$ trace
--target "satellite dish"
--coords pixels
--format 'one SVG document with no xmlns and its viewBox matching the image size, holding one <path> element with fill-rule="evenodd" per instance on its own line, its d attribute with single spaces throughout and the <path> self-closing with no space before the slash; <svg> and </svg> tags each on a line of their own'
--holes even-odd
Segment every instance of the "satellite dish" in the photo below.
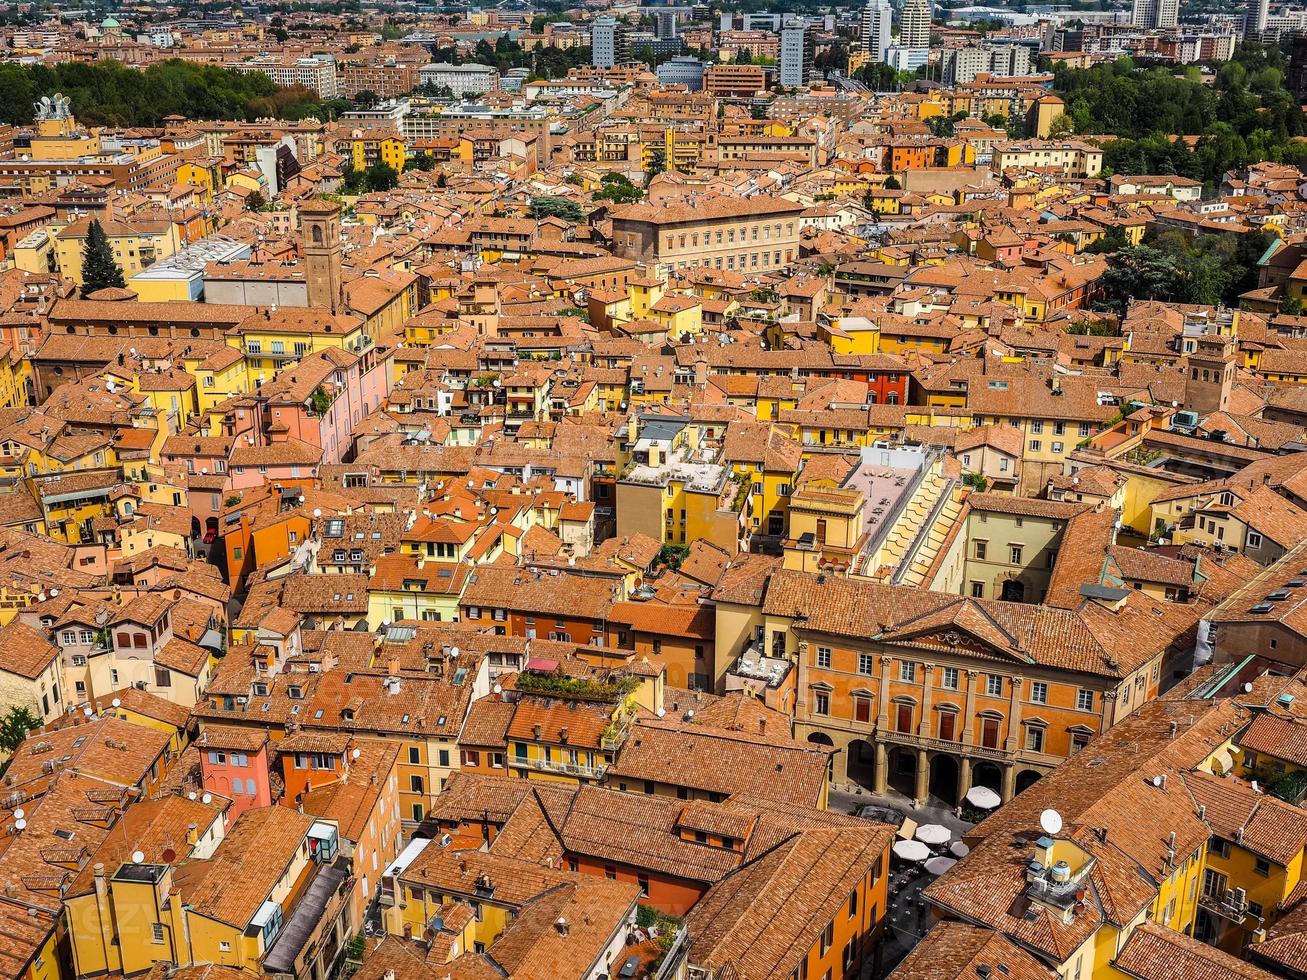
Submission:
<svg viewBox="0 0 1307 980">
<path fill-rule="evenodd" d="M 1152 782 L 1153 787 L 1160 787 L 1163 785 L 1164 777 L 1160 774 L 1152 778 Z"/>
<path fill-rule="evenodd" d="M 196 792 L 192 791 L 187 794 L 188 799 L 194 801 L 197 797 Z"/>
<path fill-rule="evenodd" d="M 1046 809 L 1041 813 L 1040 820 L 1041 829 L 1048 835 L 1055 835 L 1061 831 L 1063 824 L 1061 815 L 1055 809 Z"/>
<path fill-rule="evenodd" d="M 459 654 L 459 649 L 455 646 L 450 648 L 449 657 L 451 660 L 457 658 Z"/>
<path fill-rule="evenodd" d="M 212 802 L 212 797 L 210 793 L 205 793 L 201 798 L 201 802 L 207 805 Z"/>
<path fill-rule="evenodd" d="M 58 589 L 51 588 L 50 594 L 51 598 L 56 597 L 60 594 L 59 593 Z"/>
<path fill-rule="evenodd" d="M 121 702 L 119 698 L 114 698 L 111 703 L 112 707 L 117 708 L 121 706 Z"/>
<path fill-rule="evenodd" d="M 26 820 L 20 819 L 15 822 L 15 828 L 18 832 L 24 830 L 27 824 Z"/>
<path fill-rule="evenodd" d="M 499 684 L 495 684 L 493 688 L 493 694 L 501 694 L 503 690 L 502 686 Z"/>
<path fill-rule="evenodd" d="M 132 856 L 132 862 L 135 864 L 140 864 L 144 862 L 145 858 L 145 854 L 142 851 L 138 850 L 133 852 Z"/>
<path fill-rule="evenodd" d="M 176 858 L 176 852 L 171 848 L 165 848 L 161 854 L 161 858 L 164 863 L 171 864 Z"/>
<path fill-rule="evenodd" d="M 320 518 L 322 514 L 321 508 L 315 508 L 312 515 L 316 518 Z"/>
<path fill-rule="evenodd" d="M 92 717 L 94 712 L 90 706 L 84 707 L 84 713 L 86 717 Z"/>
<path fill-rule="evenodd" d="M 1251 693 L 1253 689 L 1253 686 L 1251 682 L 1246 682 L 1243 687 L 1244 693 Z"/>
<path fill-rule="evenodd" d="M 14 811 L 14 817 L 20 820 L 25 817 L 25 811 L 21 808 L 19 808 Z"/>
</svg>

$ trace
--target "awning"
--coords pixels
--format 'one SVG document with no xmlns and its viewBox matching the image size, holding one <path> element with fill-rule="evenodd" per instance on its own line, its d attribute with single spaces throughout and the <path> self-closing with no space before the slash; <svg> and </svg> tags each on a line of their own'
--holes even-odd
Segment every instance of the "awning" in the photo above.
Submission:
<svg viewBox="0 0 1307 980">
<path fill-rule="evenodd" d="M 1223 776 L 1232 773 L 1234 769 L 1234 762 L 1229 750 L 1222 750 L 1212 757 L 1212 767 L 1215 774 Z"/>
</svg>

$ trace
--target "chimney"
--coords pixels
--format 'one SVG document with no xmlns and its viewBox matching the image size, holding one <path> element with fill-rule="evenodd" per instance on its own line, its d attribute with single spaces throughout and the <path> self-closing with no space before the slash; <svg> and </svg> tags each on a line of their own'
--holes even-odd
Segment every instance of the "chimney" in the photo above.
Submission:
<svg viewBox="0 0 1307 980">
<path fill-rule="evenodd" d="M 569 933 L 569 925 L 564 917 L 560 916 L 555 923 L 555 927 L 559 935 L 563 937 L 567 937 Z"/>
<path fill-rule="evenodd" d="M 759 733 L 764 734 L 766 730 L 766 718 L 759 718 Z"/>
<path fill-rule="evenodd" d="M 197 844 L 199 839 L 197 823 L 192 822 L 187 826 L 186 840 L 189 845 L 193 846 Z"/>
</svg>

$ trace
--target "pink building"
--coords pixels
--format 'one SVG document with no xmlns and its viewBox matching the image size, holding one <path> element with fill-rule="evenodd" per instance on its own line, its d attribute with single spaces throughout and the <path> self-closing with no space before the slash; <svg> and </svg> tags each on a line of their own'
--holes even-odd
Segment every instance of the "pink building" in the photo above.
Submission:
<svg viewBox="0 0 1307 980">
<path fill-rule="evenodd" d="M 352 432 L 361 421 L 379 408 L 389 389 L 389 372 L 394 353 L 388 349 L 372 347 L 359 354 L 335 348 L 317 352 L 286 368 L 272 381 L 261 388 L 258 395 L 265 403 L 265 430 L 270 440 L 290 438 L 321 448 L 323 463 L 339 463 L 352 443 Z"/>
<path fill-rule="evenodd" d="M 200 753 L 203 790 L 233 800 L 226 814 L 228 827 L 247 809 L 272 805 L 269 773 L 267 732 L 227 726 L 206 726 L 195 743 Z"/>
</svg>

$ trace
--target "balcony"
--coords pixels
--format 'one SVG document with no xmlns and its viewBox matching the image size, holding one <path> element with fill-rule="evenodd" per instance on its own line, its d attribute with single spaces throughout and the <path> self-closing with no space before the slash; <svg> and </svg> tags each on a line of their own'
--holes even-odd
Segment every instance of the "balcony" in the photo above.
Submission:
<svg viewBox="0 0 1307 980">
<path fill-rule="evenodd" d="M 551 773 L 585 779 L 602 779 L 608 766 L 602 765 L 593 767 L 581 764 L 574 764 L 542 759 L 525 759 L 509 758 L 509 766 L 513 768 Z"/>
<path fill-rule="evenodd" d="M 1223 893 L 1214 892 L 1205 890 L 1199 894 L 1198 901 L 1199 906 L 1214 914 L 1240 925 L 1248 918 L 1246 894 L 1241 889 L 1233 891 L 1227 890 Z"/>
<path fill-rule="evenodd" d="M 933 751 L 938 751 L 1007 763 L 1015 760 L 1018 753 L 999 748 L 992 748 L 974 744 L 925 736 L 885 728 L 876 730 L 875 734 L 878 739 L 888 744 L 896 744 Z"/>
</svg>

